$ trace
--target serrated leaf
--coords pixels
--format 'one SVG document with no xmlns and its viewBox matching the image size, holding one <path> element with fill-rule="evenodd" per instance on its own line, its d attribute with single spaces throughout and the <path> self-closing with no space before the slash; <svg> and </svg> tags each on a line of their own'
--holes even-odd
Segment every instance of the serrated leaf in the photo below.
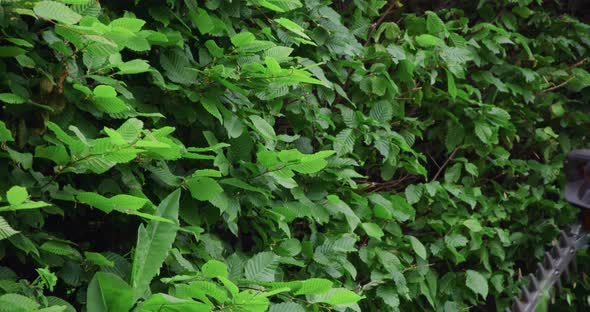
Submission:
<svg viewBox="0 0 590 312">
<path fill-rule="evenodd" d="M 3 240 L 8 238 L 19 233 L 19 232 L 13 229 L 8 222 L 4 218 L 0 216 L 0 240 Z"/>
<path fill-rule="evenodd" d="M 193 177 L 186 180 L 186 184 L 193 198 L 202 201 L 206 201 L 210 200 L 214 198 L 222 192 L 223 192 L 223 188 L 214 180 L 210 178 L 206 177 Z"/>
<path fill-rule="evenodd" d="M 258 132 L 266 139 L 271 140 L 275 138 L 276 134 L 272 126 L 265 120 L 259 116 L 255 115 L 252 115 L 248 117 L 252 122 L 254 126 L 254 129 Z"/>
<path fill-rule="evenodd" d="M 271 305 L 270 310 L 269 308 L 268 312 L 305 312 L 305 309 L 300 305 L 296 303 L 292 302 L 282 302 L 284 303 L 275 304 Z"/>
<path fill-rule="evenodd" d="M 304 33 L 304 28 L 287 18 L 282 17 L 274 20 L 276 21 L 276 22 L 290 31 L 306 39 L 311 40 L 311 38 Z"/>
<path fill-rule="evenodd" d="M 438 16 L 435 12 L 429 11 L 427 11 L 426 14 L 427 18 L 426 19 L 426 25 L 427 31 L 431 34 L 437 35 L 442 33 L 446 33 L 446 27 L 444 23 Z"/>
<path fill-rule="evenodd" d="M 488 294 L 488 282 L 486 278 L 480 273 L 476 271 L 472 270 L 466 270 L 466 286 L 471 289 L 474 293 L 479 294 L 485 299 Z"/>
<path fill-rule="evenodd" d="M 301 285 L 299 289 L 295 293 L 295 295 L 316 295 L 323 294 L 329 292 L 333 285 L 333 282 L 329 280 L 320 278 L 312 278 L 305 280 L 301 281 Z"/>
<path fill-rule="evenodd" d="M 388 101 L 377 101 L 371 109 L 369 113 L 369 116 L 383 124 L 388 124 L 391 120 L 393 116 L 393 109 L 391 103 Z"/>
<path fill-rule="evenodd" d="M 479 232 L 483 229 L 479 221 L 475 219 L 468 219 L 463 222 L 463 225 L 473 232 Z"/>
<path fill-rule="evenodd" d="M 37 16 L 50 20 L 55 20 L 63 23 L 72 25 L 78 23 L 82 17 L 82 16 L 75 12 L 67 6 L 61 3 L 53 1 L 46 1 L 37 2 L 33 10 Z"/>
<path fill-rule="evenodd" d="M 201 103 L 204 108 L 213 116 L 217 119 L 218 119 L 221 124 L 223 124 L 223 119 L 217 105 L 221 105 L 218 100 L 212 97 L 205 97 L 201 98 Z"/>
<path fill-rule="evenodd" d="M 205 312 L 210 312 L 211 308 L 207 305 L 203 303 L 188 299 L 183 299 L 160 293 L 158 293 L 151 296 L 145 301 L 136 309 L 134 311 L 141 312 L 170 311 Z"/>
<path fill-rule="evenodd" d="M 334 149 L 337 153 L 338 157 L 344 155 L 353 151 L 356 137 L 352 129 L 344 129 L 336 135 L 336 139 L 334 143 Z"/>
<path fill-rule="evenodd" d="M 408 236 L 409 239 L 411 244 L 412 248 L 417 255 L 421 258 L 425 260 L 427 259 L 427 254 L 426 249 L 422 243 L 416 237 L 412 236 Z"/>
<path fill-rule="evenodd" d="M 443 41 L 439 38 L 429 34 L 421 34 L 423 35 L 416 36 L 415 39 L 419 46 L 427 48 L 430 47 L 437 45 Z"/>
<path fill-rule="evenodd" d="M 180 193 L 180 188 L 170 194 L 161 202 L 156 211 L 155 216 L 166 218 L 173 221 L 175 223 L 167 223 L 153 220 L 145 227 L 141 224 L 138 231 L 138 238 L 134 254 L 132 271 L 131 284 L 133 288 L 133 295 L 134 301 L 143 296 L 146 290 L 148 289 L 152 279 L 157 275 L 169 251 L 176 236 L 178 217 Z"/>
<path fill-rule="evenodd" d="M 12 311 L 19 312 L 36 311 L 39 307 L 41 305 L 31 298 L 19 294 L 11 293 L 3 294 L 0 298 L 0 306 L 4 307 L 8 307 L 7 311 L 12 312 Z"/>
<path fill-rule="evenodd" d="M 262 252 L 257 254 L 248 260 L 245 267 L 245 277 L 250 280 L 259 281 L 274 281 L 280 258 L 272 252 Z"/>
<path fill-rule="evenodd" d="M 101 254 L 100 253 L 92 252 L 84 252 L 84 255 L 87 261 L 89 261 L 99 266 L 110 267 L 114 267 L 114 263 Z"/>
<path fill-rule="evenodd" d="M 362 223 L 361 225 L 367 235 L 370 237 L 376 238 L 377 240 L 381 240 L 381 238 L 385 235 L 383 231 L 379 225 L 374 223 Z"/>
<path fill-rule="evenodd" d="M 228 269 L 226 264 L 220 261 L 212 259 L 208 261 L 202 266 L 201 270 L 204 276 L 207 277 L 212 278 L 223 277 L 227 278 L 229 273 L 228 274 Z"/>
</svg>

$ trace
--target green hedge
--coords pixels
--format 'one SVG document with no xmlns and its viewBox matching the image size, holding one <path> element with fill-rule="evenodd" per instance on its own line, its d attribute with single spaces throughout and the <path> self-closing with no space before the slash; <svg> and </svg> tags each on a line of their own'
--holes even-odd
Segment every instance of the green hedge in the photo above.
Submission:
<svg viewBox="0 0 590 312">
<path fill-rule="evenodd" d="M 83 0 L 0 1 L 0 311 L 290 311 L 502 311 L 560 228 L 575 219 L 575 210 L 561 200 L 562 160 L 569 150 L 586 146 L 590 121 L 588 105 L 590 26 L 565 14 L 566 2 L 521 0 L 451 2 L 437 9 L 412 1 L 257 0 L 109 1 Z M 561 297 L 572 308 L 587 309 L 587 281 L 582 278 Z"/>
</svg>

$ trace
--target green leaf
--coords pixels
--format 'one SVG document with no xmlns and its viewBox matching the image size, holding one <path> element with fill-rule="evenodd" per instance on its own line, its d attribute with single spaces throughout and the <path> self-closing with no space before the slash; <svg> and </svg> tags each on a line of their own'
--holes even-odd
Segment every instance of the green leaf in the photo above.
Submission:
<svg viewBox="0 0 590 312">
<path fill-rule="evenodd" d="M 130 61 L 120 64 L 116 65 L 116 66 L 119 70 L 118 74 L 122 75 L 125 74 L 135 74 L 147 72 L 150 70 L 150 66 L 148 62 L 144 60 L 139 59 L 135 59 L 135 60 Z"/>
<path fill-rule="evenodd" d="M 287 18 L 282 17 L 274 20 L 276 21 L 276 22 L 290 31 L 306 39 L 311 40 L 311 38 L 307 36 L 304 32 L 304 28 Z"/>
<path fill-rule="evenodd" d="M 295 293 L 295 295 L 316 295 L 328 293 L 333 286 L 333 282 L 329 280 L 320 278 L 313 278 L 302 281 L 299 289 Z"/>
<path fill-rule="evenodd" d="M 302 7 L 300 0 L 255 0 L 255 3 L 262 6 L 274 11 L 279 12 L 285 12 L 296 9 Z"/>
<path fill-rule="evenodd" d="M 214 25 L 213 21 L 209 15 L 206 11 L 200 8 L 197 8 L 196 13 L 193 19 L 192 19 L 201 34 L 207 34 L 213 30 L 214 29 Z"/>
<path fill-rule="evenodd" d="M 21 312 L 36 311 L 40 305 L 34 300 L 25 296 L 19 294 L 11 293 L 7 293 L 0 296 L 0 306 L 7 308 L 6 311 L 11 312 Z"/>
<path fill-rule="evenodd" d="M 16 151 L 9 148 L 7 150 L 10 157 L 13 160 L 21 166 L 22 166 L 22 168 L 27 170 L 32 168 L 33 156 L 32 154 L 28 153 L 21 153 Z"/>
<path fill-rule="evenodd" d="M 336 139 L 334 143 L 334 149 L 337 153 L 338 157 L 344 155 L 353 151 L 356 137 L 352 129 L 344 129 L 336 135 Z"/>
<path fill-rule="evenodd" d="M 87 311 L 90 312 L 115 311 L 129 311 L 133 305 L 133 289 L 124 281 L 119 277 L 111 273 L 103 272 L 97 272 L 89 283 L 87 293 Z"/>
<path fill-rule="evenodd" d="M 245 277 L 250 280 L 259 281 L 274 281 L 280 258 L 271 252 L 262 252 L 257 254 L 248 260 L 245 267 Z"/>
<path fill-rule="evenodd" d="M 202 266 L 201 270 L 204 276 L 210 278 L 224 277 L 227 278 L 229 273 L 228 274 L 228 269 L 226 264 L 220 261 L 213 259 L 208 261 Z"/>
<path fill-rule="evenodd" d="M 4 218 L 0 216 L 0 240 L 3 240 L 8 238 L 19 233 L 19 231 L 14 230 L 10 225 Z"/>
<path fill-rule="evenodd" d="M 12 205 L 18 205 L 26 201 L 29 195 L 26 188 L 19 186 L 13 186 L 7 191 L 6 196 L 9 204 Z"/>
<path fill-rule="evenodd" d="M 7 142 L 14 141 L 14 139 L 11 132 L 6 126 L 6 124 L 2 121 L 0 121 L 0 142 Z"/>
<path fill-rule="evenodd" d="M 84 256 L 86 257 L 86 260 L 91 262 L 95 264 L 96 265 L 106 267 L 114 267 L 114 262 L 110 260 L 101 254 L 100 253 L 92 252 L 84 252 Z"/>
<path fill-rule="evenodd" d="M 223 189 L 216 181 L 210 178 L 206 177 L 193 177 L 186 180 L 186 184 L 193 198 L 202 201 L 206 201 L 211 200 L 221 193 Z"/>
<path fill-rule="evenodd" d="M 478 121 L 476 121 L 475 126 L 475 133 L 478 138 L 484 143 L 486 144 L 490 144 L 494 143 L 494 129 L 488 124 L 484 122 Z"/>
<path fill-rule="evenodd" d="M 251 312 L 263 312 L 267 311 L 268 307 L 270 304 L 269 300 L 264 296 L 259 293 L 252 290 L 247 290 L 242 292 L 241 292 L 234 297 L 232 304 L 239 308 L 241 310 Z"/>
<path fill-rule="evenodd" d="M 377 101 L 371 109 L 369 113 L 369 116 L 383 124 L 388 124 L 391 120 L 393 116 L 393 109 L 391 103 L 388 101 Z"/>
<path fill-rule="evenodd" d="M 410 205 L 407 202 L 403 197 L 396 195 L 390 197 L 391 204 L 393 209 L 393 215 L 398 221 L 403 222 L 409 220 L 413 220 L 415 217 L 415 209 Z"/>
<path fill-rule="evenodd" d="M 41 1 L 36 4 L 33 10 L 35 14 L 42 18 L 50 20 L 54 20 L 66 24 L 70 24 L 70 25 L 78 23 L 82 17 L 82 16 L 75 12 L 67 6 L 61 3 L 53 1 Z"/>
<path fill-rule="evenodd" d="M 415 253 L 421 258 L 425 260 L 427 259 L 427 254 L 426 249 L 422 243 L 416 237 L 412 236 L 407 236 L 409 239 L 412 247 Z"/>
<path fill-rule="evenodd" d="M 426 14 L 427 18 L 426 19 L 426 25 L 427 31 L 431 34 L 437 35 L 443 33 L 444 35 L 447 31 L 446 27 L 443 21 L 439 18 L 437 14 L 431 11 L 427 11 Z"/>
<path fill-rule="evenodd" d="M 203 303 L 187 299 L 183 299 L 174 297 L 169 295 L 159 293 L 151 296 L 136 309 L 133 311 L 142 312 L 174 311 L 183 312 L 210 312 L 211 308 L 207 305 Z"/>
<path fill-rule="evenodd" d="M 333 288 L 329 293 L 322 295 L 318 298 L 316 298 L 316 301 L 326 303 L 332 305 L 346 305 L 355 303 L 361 300 L 363 297 L 345 288 Z"/>
<path fill-rule="evenodd" d="M 35 149 L 35 157 L 40 158 L 44 158 L 49 159 L 59 165 L 65 165 L 70 162 L 70 157 L 67 152 L 66 148 L 62 145 L 58 145 L 54 146 L 37 146 Z"/>
<path fill-rule="evenodd" d="M 239 48 L 239 47 L 243 47 L 255 41 L 256 39 L 254 35 L 252 33 L 248 32 L 241 32 L 231 37 L 231 41 L 233 45 Z"/>
<path fill-rule="evenodd" d="M 0 58 L 7 58 L 14 57 L 26 54 L 28 52 L 27 51 L 19 47 L 13 46 L 0 46 Z"/>
<path fill-rule="evenodd" d="M 447 86 L 448 92 L 451 97 L 454 100 L 456 98 L 457 94 L 457 89 L 455 83 L 454 77 L 450 71 L 446 70 Z"/>
<path fill-rule="evenodd" d="M 471 270 L 466 270 L 466 286 L 470 289 L 476 294 L 480 294 L 484 299 L 488 296 L 488 282 L 486 278 L 478 272 Z"/>
<path fill-rule="evenodd" d="M 0 93 L 0 101 L 10 104 L 21 104 L 26 102 L 26 99 L 23 98 L 18 95 L 11 93 Z"/>
<path fill-rule="evenodd" d="M 268 312 L 305 312 L 305 309 L 300 305 L 296 303 L 292 302 L 282 302 L 284 303 L 275 304 L 271 305 L 270 310 L 269 308 Z"/>
<path fill-rule="evenodd" d="M 174 242 L 178 225 L 178 217 L 180 193 L 180 188 L 170 194 L 161 202 L 156 211 L 155 216 L 162 217 L 174 221 L 174 223 L 168 223 L 152 220 L 146 227 L 140 225 L 138 231 L 138 237 L 133 260 L 131 283 L 134 292 L 133 295 L 134 301 L 144 295 L 150 284 L 152 279 L 158 274 L 159 270 Z"/>
<path fill-rule="evenodd" d="M 58 241 L 48 241 L 44 243 L 38 248 L 57 255 L 66 256 L 71 256 L 76 258 L 80 257 L 78 251 L 68 244 Z"/>
<path fill-rule="evenodd" d="M 419 46 L 427 48 L 430 47 L 437 45 L 443 41 L 439 38 L 429 34 L 423 34 L 415 37 L 416 41 L 417 42 Z"/>
<path fill-rule="evenodd" d="M 201 99 L 201 103 L 206 110 L 213 116 L 217 119 L 219 120 L 219 122 L 223 124 L 223 119 L 221 114 L 217 106 L 222 104 L 217 99 L 210 97 L 204 97 L 202 98 Z"/>
<path fill-rule="evenodd" d="M 369 237 L 372 237 L 378 239 L 376 240 L 381 240 L 381 238 L 385 235 L 383 231 L 379 225 L 374 223 L 362 223 L 361 225 Z"/>
<path fill-rule="evenodd" d="M 468 219 L 463 222 L 463 225 L 473 232 L 479 232 L 483 229 L 479 221 L 475 219 Z"/>
<path fill-rule="evenodd" d="M 255 130 L 261 134 L 265 139 L 270 140 L 275 138 L 276 134 L 273 128 L 267 121 L 260 117 L 256 115 L 252 115 L 248 117 L 252 122 L 254 126 L 254 130 Z"/>
<path fill-rule="evenodd" d="M 118 18 L 112 21 L 109 25 L 109 26 L 114 28 L 117 27 L 127 30 L 131 32 L 139 32 L 146 22 L 143 20 L 135 18 L 127 17 L 121 17 L 123 18 Z"/>
<path fill-rule="evenodd" d="M 570 89 L 575 92 L 579 92 L 583 89 L 589 86 L 590 86 L 590 73 L 587 71 L 581 68 L 574 68 L 573 70 L 572 68 L 573 79 L 571 79 L 567 85 L 569 89 Z"/>
</svg>

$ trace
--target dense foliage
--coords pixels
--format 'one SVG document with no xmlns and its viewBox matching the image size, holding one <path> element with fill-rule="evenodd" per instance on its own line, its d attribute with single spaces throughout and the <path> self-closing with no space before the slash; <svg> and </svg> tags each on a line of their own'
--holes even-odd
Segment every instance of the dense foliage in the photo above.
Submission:
<svg viewBox="0 0 590 312">
<path fill-rule="evenodd" d="M 586 60 L 590 46 L 590 27 L 567 13 L 567 2 L 534 0 L 466 1 L 433 6 L 415 1 L 353 0 L 170 0 L 164 1 L 32 0 L 0 0 L 0 311 L 8 311 L 344 311 L 420 311 L 503 310 L 560 228 L 575 218 L 575 210 L 561 200 L 561 164 L 566 151 L 586 146 L 590 117 L 586 103 L 590 81 Z M 572 307 L 589 307 L 583 290 L 590 285 L 582 276 L 561 298 Z"/>
</svg>

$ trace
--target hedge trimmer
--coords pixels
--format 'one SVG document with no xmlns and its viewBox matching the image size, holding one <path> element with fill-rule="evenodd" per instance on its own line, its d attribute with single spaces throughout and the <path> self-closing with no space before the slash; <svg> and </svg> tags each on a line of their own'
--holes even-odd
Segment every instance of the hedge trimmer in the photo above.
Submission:
<svg viewBox="0 0 590 312">
<path fill-rule="evenodd" d="M 520 298 L 516 297 L 511 307 L 506 309 L 506 312 L 531 312 L 535 311 L 537 304 L 542 296 L 552 290 L 555 285 L 560 292 L 562 287 L 561 277 L 569 278 L 570 270 L 575 270 L 576 264 L 575 260 L 576 250 L 586 247 L 589 237 L 590 219 L 590 149 L 572 151 L 568 154 L 564 165 L 566 177 L 565 198 L 568 202 L 581 209 L 581 221 L 560 232 L 558 243 L 550 251 L 545 253 L 545 259 L 537 264 L 536 274 L 529 274 L 529 287 L 522 285 Z"/>
</svg>

